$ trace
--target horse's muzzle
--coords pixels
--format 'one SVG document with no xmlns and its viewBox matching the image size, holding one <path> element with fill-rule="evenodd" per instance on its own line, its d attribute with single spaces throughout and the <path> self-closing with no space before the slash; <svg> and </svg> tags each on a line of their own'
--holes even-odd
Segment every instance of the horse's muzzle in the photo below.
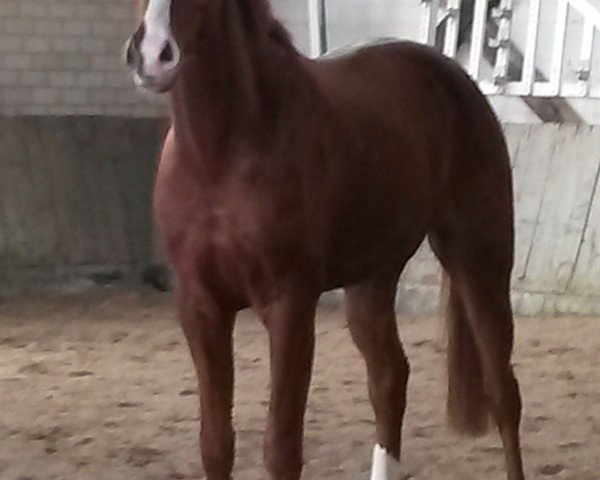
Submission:
<svg viewBox="0 0 600 480">
<path fill-rule="evenodd" d="M 181 59 L 181 52 L 175 40 L 169 36 L 159 37 L 146 35 L 144 24 L 142 24 L 126 44 L 124 48 L 124 62 L 134 71 L 134 79 L 137 86 L 155 93 L 163 93 L 171 89 L 175 82 Z"/>
</svg>

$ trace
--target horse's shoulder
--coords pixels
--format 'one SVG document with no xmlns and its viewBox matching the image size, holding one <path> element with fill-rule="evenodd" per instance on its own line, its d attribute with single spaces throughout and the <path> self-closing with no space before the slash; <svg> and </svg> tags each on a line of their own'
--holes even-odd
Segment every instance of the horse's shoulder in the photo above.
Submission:
<svg viewBox="0 0 600 480">
<path fill-rule="evenodd" d="M 158 170 L 158 176 L 159 178 L 165 175 L 172 170 L 176 162 L 177 158 L 175 136 L 174 131 L 172 126 L 168 131 L 164 140 L 159 163 Z"/>
</svg>

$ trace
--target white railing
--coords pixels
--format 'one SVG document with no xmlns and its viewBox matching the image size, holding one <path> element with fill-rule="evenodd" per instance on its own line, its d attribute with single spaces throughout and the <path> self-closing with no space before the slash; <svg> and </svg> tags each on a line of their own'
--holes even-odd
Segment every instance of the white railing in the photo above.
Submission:
<svg viewBox="0 0 600 480">
<path fill-rule="evenodd" d="M 328 48 L 327 22 L 326 11 L 326 0 L 308 0 L 307 4 L 308 8 L 309 39 L 310 41 L 310 55 L 315 58 L 327 52 Z"/>
<path fill-rule="evenodd" d="M 492 9 L 490 17 L 497 25 L 497 38 L 488 38 L 486 34 L 488 30 L 488 0 L 475 0 L 472 22 L 470 50 L 467 69 L 472 77 L 477 80 L 484 93 L 520 96 L 553 97 L 579 97 L 600 98 L 600 84 L 591 84 L 592 59 L 595 33 L 600 30 L 600 12 L 586 0 L 557 0 L 551 63 L 548 78 L 541 81 L 536 66 L 540 21 L 541 0 L 529 0 L 527 23 L 527 31 L 520 79 L 508 81 L 511 47 L 511 23 L 513 11 L 513 0 L 501 0 L 498 8 Z M 438 28 L 444 26 L 445 34 L 442 40 L 442 51 L 453 58 L 456 54 L 459 22 L 456 12 L 460 7 L 461 0 L 446 0 L 443 6 L 440 0 L 424 0 L 421 34 L 421 41 L 433 45 L 436 40 Z M 571 9 L 583 17 L 583 28 L 579 56 L 580 67 L 575 71 L 577 80 L 569 82 L 564 80 L 565 49 L 568 17 Z M 487 37 L 490 47 L 496 48 L 496 55 L 491 82 L 481 74 L 484 44 Z"/>
<path fill-rule="evenodd" d="M 600 98 L 600 83 L 593 84 L 591 80 L 593 51 L 595 35 L 600 29 L 600 11 L 586 0 L 557 0 L 551 63 L 548 74 L 543 78 L 536 66 L 536 57 L 539 45 L 541 0 L 529 0 L 527 16 L 527 30 L 523 54 L 520 79 L 516 80 L 507 78 L 511 59 L 511 50 L 514 46 L 511 41 L 511 25 L 513 14 L 513 0 L 500 0 L 499 6 L 488 14 L 489 0 L 474 0 L 473 17 L 468 20 L 472 22 L 467 69 L 472 77 L 478 82 L 483 92 L 492 95 L 500 94 L 515 96 L 554 97 L 577 97 Z M 431 45 L 435 44 L 440 28 L 444 27 L 441 48 L 445 55 L 454 58 L 457 54 L 460 23 L 460 12 L 462 0 L 422 0 L 423 8 L 420 41 Z M 326 7 L 326 0 L 308 0 L 308 9 L 310 44 L 310 53 L 314 58 L 324 54 L 328 50 Z M 569 11 L 577 12 L 584 20 L 579 55 L 579 68 L 575 71 L 576 81 L 564 81 L 565 50 Z M 492 76 L 481 73 L 486 41 L 488 46 L 496 49 Z M 495 22 L 496 38 L 488 38 L 488 26 L 490 21 Z"/>
</svg>

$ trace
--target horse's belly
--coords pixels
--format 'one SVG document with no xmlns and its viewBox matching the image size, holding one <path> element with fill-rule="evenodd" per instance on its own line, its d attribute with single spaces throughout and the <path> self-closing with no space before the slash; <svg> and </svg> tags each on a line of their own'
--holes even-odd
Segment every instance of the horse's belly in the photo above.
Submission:
<svg viewBox="0 0 600 480">
<path fill-rule="evenodd" d="M 332 246 L 328 264 L 328 288 L 336 288 L 360 282 L 382 273 L 390 272 L 399 273 L 408 259 L 412 256 L 423 240 L 427 230 L 426 223 L 423 218 L 413 224 L 404 224 L 401 218 L 398 218 L 396 224 L 385 229 L 375 229 L 354 230 L 338 234 L 336 240 Z"/>
</svg>

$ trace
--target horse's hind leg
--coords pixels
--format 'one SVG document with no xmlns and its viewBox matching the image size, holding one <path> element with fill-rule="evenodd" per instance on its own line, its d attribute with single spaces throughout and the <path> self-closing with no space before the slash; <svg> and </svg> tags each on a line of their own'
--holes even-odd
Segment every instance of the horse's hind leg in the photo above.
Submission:
<svg viewBox="0 0 600 480">
<path fill-rule="evenodd" d="M 181 285 L 178 289 L 178 305 L 180 321 L 190 348 L 198 379 L 200 399 L 201 420 L 200 447 L 207 480 L 230 480 L 234 461 L 234 433 L 231 418 L 233 399 L 233 344 L 232 335 L 235 315 L 219 308 L 210 297 L 187 291 Z"/>
<path fill-rule="evenodd" d="M 518 384 L 511 365 L 513 342 L 513 321 L 510 300 L 510 273 L 512 265 L 512 248 L 507 232 L 464 237 L 457 235 L 430 235 L 431 245 L 450 275 L 449 334 L 449 368 L 462 371 L 450 371 L 449 410 L 450 419 L 455 426 L 467 433 L 476 433 L 481 430 L 481 418 L 468 418 L 486 413 L 479 407 L 474 409 L 472 399 L 480 397 L 481 393 L 472 391 L 484 388 L 489 401 L 489 409 L 497 424 L 503 443 L 509 480 L 523 480 L 524 476 L 519 442 L 519 428 L 521 417 L 521 402 Z M 478 374 L 484 377 L 478 380 L 470 377 Z"/>
<path fill-rule="evenodd" d="M 369 282 L 345 289 L 348 323 L 352 337 L 365 360 L 368 374 L 368 388 L 376 419 L 376 436 L 377 444 L 374 450 L 371 480 L 400 480 L 401 476 L 399 460 L 401 451 L 401 432 L 406 403 L 406 391 L 409 374 L 409 366 L 398 335 L 394 307 L 397 279 L 395 275 L 390 278 Z"/>
<path fill-rule="evenodd" d="M 490 270 L 486 275 L 479 275 L 475 272 L 465 272 L 459 280 L 459 285 L 473 332 L 479 349 L 491 404 L 491 412 L 497 424 L 503 442 L 509 480 L 522 480 L 524 476 L 520 449 L 519 430 L 521 418 L 521 399 L 518 384 L 511 365 L 511 359 L 513 339 L 513 326 L 508 285 L 506 281 L 495 281 Z"/>
</svg>

